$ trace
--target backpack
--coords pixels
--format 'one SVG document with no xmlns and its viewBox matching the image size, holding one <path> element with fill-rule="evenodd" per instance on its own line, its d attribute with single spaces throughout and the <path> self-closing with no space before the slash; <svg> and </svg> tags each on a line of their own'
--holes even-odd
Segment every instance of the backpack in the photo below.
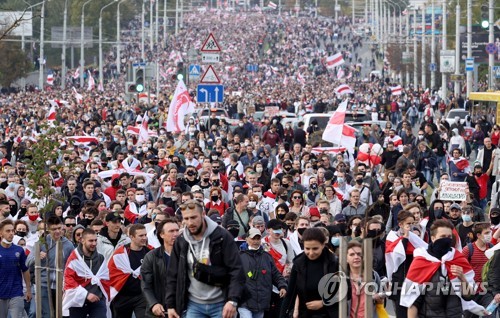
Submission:
<svg viewBox="0 0 500 318">
<path fill-rule="evenodd" d="M 488 275 L 491 261 L 493 260 L 494 256 L 492 256 L 485 264 L 482 269 L 481 276 L 481 281 L 484 282 L 488 282 Z"/>
<path fill-rule="evenodd" d="M 472 257 L 474 249 L 473 247 L 473 243 L 469 242 L 467 245 L 467 246 L 469 250 L 468 260 L 469 264 L 470 264 Z M 488 249 L 493 247 L 493 244 L 491 243 L 487 243 Z M 483 268 L 483 271 L 486 266 L 486 264 Z M 489 261 L 488 262 L 489 264 Z"/>
</svg>

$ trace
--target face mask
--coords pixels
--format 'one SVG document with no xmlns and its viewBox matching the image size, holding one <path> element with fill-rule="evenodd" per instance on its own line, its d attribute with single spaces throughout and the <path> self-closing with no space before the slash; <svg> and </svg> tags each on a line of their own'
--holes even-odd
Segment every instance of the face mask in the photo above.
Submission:
<svg viewBox="0 0 500 318">
<path fill-rule="evenodd" d="M 275 234 L 279 234 L 279 235 L 283 234 L 283 230 L 281 229 L 273 229 L 273 233 Z"/>
<path fill-rule="evenodd" d="M 0 183 L 3 183 L 7 181 L 7 178 L 0 178 Z"/>
<path fill-rule="evenodd" d="M 237 124 L 240 126 L 238 127 L 243 127 L 244 124 L 242 123 Z"/>
<path fill-rule="evenodd" d="M 136 195 L 135 198 L 136 196 L 136 201 L 139 202 L 143 202 L 145 199 L 145 195 Z"/>
<path fill-rule="evenodd" d="M 235 238 L 237 238 L 239 233 L 239 228 L 232 227 L 227 229 L 230 234 Z"/>
<path fill-rule="evenodd" d="M 463 222 L 471 222 L 471 216 L 469 215 L 462 215 L 462 218 Z"/>
<path fill-rule="evenodd" d="M 14 188 L 16 184 L 17 183 L 10 183 L 9 186 L 9 188 Z"/>
<path fill-rule="evenodd" d="M 357 179 L 356 182 L 356 184 L 361 185 L 363 182 L 363 180 L 361 179 Z"/>
<path fill-rule="evenodd" d="M 314 171 L 312 167 L 308 167 L 310 168 L 306 168 L 306 172 L 310 174 L 312 174 Z"/>
<path fill-rule="evenodd" d="M 262 196 L 262 192 L 254 192 L 255 195 L 260 199 Z"/>
<path fill-rule="evenodd" d="M 220 185 L 220 181 L 218 180 L 214 180 L 213 182 L 212 180 L 212 185 L 216 187 L 218 187 Z"/>
<path fill-rule="evenodd" d="M 338 179 L 337 177 L 337 182 L 340 183 L 344 183 L 345 181 L 343 177 L 339 177 Z"/>
<path fill-rule="evenodd" d="M 3 237 L 2 242 L 7 245 L 11 245 L 14 243 L 11 241 L 9 241 L 4 238 Z"/>
<path fill-rule="evenodd" d="M 277 214 L 278 219 L 283 220 L 285 218 L 286 214 Z"/>
<path fill-rule="evenodd" d="M 30 215 L 28 216 L 29 220 L 33 222 L 37 220 L 39 216 L 39 214 L 34 214 L 36 215 Z"/>
<path fill-rule="evenodd" d="M 485 244 L 489 244 L 490 243 L 492 239 L 492 235 L 491 234 L 489 235 L 484 235 L 483 240 Z"/>
<path fill-rule="evenodd" d="M 434 211 L 434 215 L 436 219 L 441 219 L 443 214 L 443 210 L 441 209 L 435 209 Z"/>
<path fill-rule="evenodd" d="M 203 180 L 202 178 L 203 182 L 207 183 L 211 180 L 208 178 L 203 178 Z"/>
<path fill-rule="evenodd" d="M 312 190 L 316 190 L 318 188 L 318 184 L 314 183 L 310 185 L 310 187 Z"/>
<path fill-rule="evenodd" d="M 476 178 L 477 177 L 481 177 L 482 173 L 480 171 L 479 173 L 475 173 Z"/>
<path fill-rule="evenodd" d="M 256 202 L 255 201 L 251 201 L 248 203 L 248 207 L 252 209 L 256 207 Z"/>
<path fill-rule="evenodd" d="M 299 182 L 300 178 L 301 177 L 294 177 L 294 181 L 295 183 Z"/>
<path fill-rule="evenodd" d="M 331 244 L 336 247 L 338 247 L 340 244 L 340 238 L 338 237 L 332 237 L 330 240 Z"/>
<path fill-rule="evenodd" d="M 283 154 L 287 151 L 285 149 L 280 149 L 280 154 Z"/>
<path fill-rule="evenodd" d="M 177 196 L 173 196 L 171 197 L 172 201 L 177 201 L 178 199 L 178 197 Z"/>
<path fill-rule="evenodd" d="M 212 194 L 211 199 L 213 202 L 217 202 L 219 200 L 219 196 L 217 195 L 213 195 Z"/>
<path fill-rule="evenodd" d="M 218 159 L 218 156 L 214 155 L 210 157 L 213 159 L 211 160 L 215 160 L 214 161 Z"/>
<path fill-rule="evenodd" d="M 171 186 L 165 186 L 163 187 L 164 191 L 165 192 L 170 192 L 171 190 Z"/>
<path fill-rule="evenodd" d="M 450 238 L 440 238 L 442 239 L 438 239 L 429 245 L 429 252 L 434 256 L 439 259 L 441 259 L 445 254 L 451 250 L 452 244 L 452 239 Z"/>
<path fill-rule="evenodd" d="M 419 140 L 423 140 L 424 136 L 423 135 L 419 135 L 418 138 Z"/>
<path fill-rule="evenodd" d="M 491 223 L 494 225 L 498 225 L 500 222 L 500 216 L 490 216 Z"/>
<path fill-rule="evenodd" d="M 120 146 L 121 144 L 122 146 L 126 144 L 127 143 L 123 140 L 121 140 L 120 142 Z"/>
<path fill-rule="evenodd" d="M 357 226 L 353 225 L 351 227 L 351 231 L 354 232 L 357 228 Z"/>
<path fill-rule="evenodd" d="M 297 229 L 297 232 L 302 236 L 306 229 L 307 228 L 301 228 Z"/>
<path fill-rule="evenodd" d="M 263 168 L 261 167 L 256 167 L 256 169 L 255 169 L 257 173 L 262 173 L 263 172 Z"/>
<path fill-rule="evenodd" d="M 380 230 L 376 229 L 374 230 L 368 230 L 367 233 L 366 237 L 369 238 L 374 238 L 378 236 L 380 232 Z"/>
<path fill-rule="evenodd" d="M 147 147 L 143 147 L 142 150 L 143 152 L 147 152 L 149 148 Z"/>
<path fill-rule="evenodd" d="M 17 231 L 16 234 L 17 235 L 21 237 L 25 237 L 27 236 L 27 232 L 23 231 Z"/>
</svg>

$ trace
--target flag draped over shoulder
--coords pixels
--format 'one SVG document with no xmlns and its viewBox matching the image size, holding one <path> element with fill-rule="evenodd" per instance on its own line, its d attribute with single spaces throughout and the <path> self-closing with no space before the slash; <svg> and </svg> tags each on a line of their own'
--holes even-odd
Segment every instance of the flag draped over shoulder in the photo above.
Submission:
<svg viewBox="0 0 500 318">
<path fill-rule="evenodd" d="M 486 309 L 473 301 L 466 301 L 461 297 L 460 288 L 460 281 L 458 277 L 453 275 L 451 271 L 451 266 L 455 265 L 463 268 L 463 272 L 469 285 L 473 287 L 474 281 L 474 272 L 471 266 L 463 254 L 454 248 L 446 254 L 440 260 L 429 254 L 425 248 L 417 248 L 414 252 L 414 259 L 409 269 L 403 286 L 400 305 L 406 307 L 411 307 L 415 301 L 422 293 L 425 287 L 424 283 L 429 283 L 437 271 L 441 269 L 441 273 L 449 278 L 450 284 L 456 295 L 460 298 L 462 306 L 462 310 L 467 310 L 477 315 L 483 315 Z"/>
<path fill-rule="evenodd" d="M 395 231 L 390 231 L 386 238 L 385 251 L 385 256 L 387 273 L 387 277 L 391 282 L 392 276 L 405 261 L 406 259 L 406 255 L 412 255 L 415 249 L 421 247 L 426 249 L 428 245 L 419 237 L 415 234 L 411 232 L 409 234 L 408 241 L 406 251 L 403 244 L 403 236 L 398 236 Z"/>
<path fill-rule="evenodd" d="M 139 266 L 136 270 L 132 270 L 128 256 L 125 246 L 119 246 L 114 253 L 108 263 L 110 282 L 110 301 L 112 301 L 124 286 L 127 280 L 131 275 L 135 278 L 139 278 L 141 266 Z"/>
</svg>

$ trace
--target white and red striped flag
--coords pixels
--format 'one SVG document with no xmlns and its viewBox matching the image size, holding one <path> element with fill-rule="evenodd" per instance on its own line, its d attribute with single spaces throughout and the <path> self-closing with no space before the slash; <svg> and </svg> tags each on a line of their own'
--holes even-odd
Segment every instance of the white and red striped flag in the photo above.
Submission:
<svg viewBox="0 0 500 318">
<path fill-rule="evenodd" d="M 74 72 L 72 76 L 73 79 L 78 79 L 80 75 L 80 68 L 78 67 Z"/>
<path fill-rule="evenodd" d="M 172 132 L 179 132 L 184 131 L 185 127 L 184 122 L 184 117 L 189 114 L 193 113 L 195 105 L 192 101 L 186 86 L 182 80 L 179 80 L 178 84 L 176 88 L 175 92 L 170 104 L 168 115 L 166 123 L 166 127 L 167 131 Z"/>
<path fill-rule="evenodd" d="M 346 84 L 343 84 L 341 85 L 335 89 L 335 93 L 338 95 L 348 94 L 352 94 L 353 92 L 351 88 Z"/>
<path fill-rule="evenodd" d="M 131 274 L 135 278 L 139 278 L 141 266 L 134 270 L 132 270 L 129 259 L 128 255 L 128 251 L 126 251 L 124 246 L 119 246 L 113 254 L 108 264 L 110 280 L 110 301 L 112 301 L 120 291 L 123 287 Z"/>
<path fill-rule="evenodd" d="M 274 9 L 278 8 L 277 7 L 277 4 L 273 3 L 275 2 L 270 1 L 268 4 L 268 7 Z"/>
<path fill-rule="evenodd" d="M 343 68 L 339 68 L 337 72 L 337 79 L 339 79 L 339 80 L 343 78 L 345 76 L 345 72 Z"/>
<path fill-rule="evenodd" d="M 395 231 L 390 231 L 386 238 L 385 249 L 385 257 L 387 273 L 387 278 L 392 282 L 392 276 L 399 268 L 401 264 L 403 264 L 406 259 L 406 255 L 413 255 L 413 252 L 415 249 L 420 247 L 427 248 L 428 244 L 415 234 L 410 231 L 408 239 L 409 241 L 405 250 L 403 243 L 403 236 L 398 236 Z"/>
<path fill-rule="evenodd" d="M 341 65 L 345 63 L 342 53 L 338 53 L 331 56 L 327 57 L 326 62 L 326 67 L 329 69 L 334 68 Z"/>
<path fill-rule="evenodd" d="M 72 140 L 74 145 L 84 145 L 88 146 L 91 142 L 95 142 L 95 143 L 99 144 L 99 139 L 95 137 L 91 136 L 69 136 L 71 137 L 66 137 L 67 140 Z"/>
<path fill-rule="evenodd" d="M 139 141 L 144 143 L 148 141 L 149 138 L 148 127 L 149 118 L 146 111 L 142 119 L 142 122 L 139 131 Z"/>
<path fill-rule="evenodd" d="M 88 79 L 88 84 L 87 91 L 92 91 L 95 87 L 95 81 L 90 71 L 88 71 L 89 78 Z"/>
<path fill-rule="evenodd" d="M 63 100 L 56 99 L 50 100 L 49 98 L 49 101 L 50 105 L 55 107 L 58 108 L 62 107 L 63 106 L 67 106 L 70 104 L 67 101 Z"/>
<path fill-rule="evenodd" d="M 355 143 L 356 143 L 355 130 L 353 127 L 349 126 L 344 123 L 347 108 L 348 100 L 342 102 L 337 109 L 332 115 L 323 133 L 322 138 L 324 140 L 343 147 L 352 152 L 354 151 Z"/>
<path fill-rule="evenodd" d="M 52 72 L 49 72 L 47 75 L 46 83 L 49 85 L 53 85 L 54 83 L 54 76 Z"/>
<path fill-rule="evenodd" d="M 430 283 L 432 278 L 438 270 L 449 278 L 454 294 L 460 298 L 463 311 L 467 310 L 476 315 L 484 316 L 485 308 L 472 301 L 467 301 L 463 299 L 460 292 L 462 283 L 459 278 L 452 273 L 451 268 L 453 265 L 461 267 L 467 282 L 468 288 L 474 288 L 474 272 L 471 266 L 463 254 L 454 248 L 442 257 L 438 259 L 428 253 L 425 248 L 416 248 L 413 254 L 414 258 L 407 273 L 405 281 L 403 285 L 401 296 L 400 305 L 406 307 L 411 307 L 415 301 L 427 287 L 426 283 Z M 472 294 L 476 293 L 471 290 Z"/>
<path fill-rule="evenodd" d="M 351 79 L 353 74 L 352 75 L 352 71 L 350 71 L 346 78 L 347 79 Z"/>
<path fill-rule="evenodd" d="M 73 93 L 78 104 L 82 104 L 83 100 L 83 96 L 77 92 L 76 88 L 74 87 L 72 88 L 73 92 Z"/>
<path fill-rule="evenodd" d="M 391 92 L 393 96 L 397 96 L 402 94 L 402 89 L 401 85 L 396 85 L 398 86 L 391 87 Z"/>
<path fill-rule="evenodd" d="M 47 116 L 47 120 L 50 122 L 52 122 L 56 120 L 56 107 L 53 105 L 52 105 Z"/>
</svg>

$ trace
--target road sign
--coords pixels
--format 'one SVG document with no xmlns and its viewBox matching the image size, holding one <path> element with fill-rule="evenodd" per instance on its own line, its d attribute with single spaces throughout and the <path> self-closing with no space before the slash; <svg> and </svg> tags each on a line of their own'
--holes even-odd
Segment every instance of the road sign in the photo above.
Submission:
<svg viewBox="0 0 500 318">
<path fill-rule="evenodd" d="M 436 63 L 430 63 L 429 66 L 430 71 L 433 72 L 437 71 L 437 67 Z"/>
<path fill-rule="evenodd" d="M 485 47 L 486 52 L 489 54 L 493 54 L 497 53 L 497 49 L 498 49 L 495 43 L 488 43 Z"/>
<path fill-rule="evenodd" d="M 146 63 L 133 63 L 132 66 L 135 67 L 142 67 L 146 66 Z"/>
<path fill-rule="evenodd" d="M 201 84 L 197 86 L 197 102 L 214 103 L 222 103 L 224 100 L 224 86 L 222 85 L 203 85 Z"/>
<path fill-rule="evenodd" d="M 208 67 L 201 78 L 200 81 L 201 84 L 220 84 L 220 80 L 213 67 L 211 66 L 213 65 L 209 65 Z"/>
<path fill-rule="evenodd" d="M 201 70 L 200 65 L 191 64 L 189 67 L 189 76 L 192 77 L 199 77 L 201 74 Z"/>
<path fill-rule="evenodd" d="M 440 53 L 440 71 L 443 73 L 454 73 L 455 71 L 455 51 L 453 50 L 441 50 Z"/>
<path fill-rule="evenodd" d="M 205 63 L 216 63 L 220 62 L 220 56 L 219 54 L 209 53 L 203 53 L 202 56 L 202 62 Z"/>
<path fill-rule="evenodd" d="M 465 76 L 462 74 L 451 74 L 450 76 L 450 80 L 456 82 L 464 81 L 465 80 Z"/>
<path fill-rule="evenodd" d="M 259 66 L 258 64 L 247 64 L 247 71 L 250 72 L 258 72 Z"/>
<path fill-rule="evenodd" d="M 221 49 L 212 33 L 210 33 L 208 37 L 203 44 L 201 49 L 199 50 L 203 53 L 216 53 L 221 52 Z"/>
<path fill-rule="evenodd" d="M 495 78 L 499 79 L 500 77 L 500 66 L 493 66 L 493 67 L 492 71 Z"/>
<path fill-rule="evenodd" d="M 192 48 L 188 50 L 188 60 L 191 61 L 195 61 L 198 55 L 198 51 L 196 49 Z"/>
<path fill-rule="evenodd" d="M 474 58 L 467 58 L 465 64 L 465 70 L 468 71 L 474 71 Z"/>
</svg>

